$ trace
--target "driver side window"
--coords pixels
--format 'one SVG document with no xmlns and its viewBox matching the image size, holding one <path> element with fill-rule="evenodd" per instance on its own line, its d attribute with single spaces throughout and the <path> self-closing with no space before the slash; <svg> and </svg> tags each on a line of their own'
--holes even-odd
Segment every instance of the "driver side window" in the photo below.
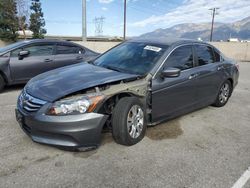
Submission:
<svg viewBox="0 0 250 188">
<path fill-rule="evenodd" d="M 11 57 L 18 57 L 19 52 L 23 50 L 20 48 L 19 49 L 13 50 L 11 53 Z"/>
<path fill-rule="evenodd" d="M 53 45 L 38 45 L 40 46 L 36 45 L 38 46 L 30 46 L 23 49 L 29 51 L 29 56 L 43 56 L 52 55 L 53 51 Z"/>
<path fill-rule="evenodd" d="M 193 67 L 193 58 L 192 45 L 187 45 L 179 47 L 172 52 L 168 58 L 165 63 L 164 69 L 171 67 L 173 68 L 177 68 L 181 70 L 183 70 L 188 69 Z"/>
<path fill-rule="evenodd" d="M 53 47 L 54 47 L 53 45 L 45 44 L 43 45 L 38 45 L 28 46 L 21 48 L 15 50 L 11 52 L 11 57 L 18 57 L 19 52 L 23 50 L 28 51 L 29 51 L 29 56 L 28 54 L 29 58 L 31 56 L 45 56 L 52 55 L 53 53 Z"/>
</svg>

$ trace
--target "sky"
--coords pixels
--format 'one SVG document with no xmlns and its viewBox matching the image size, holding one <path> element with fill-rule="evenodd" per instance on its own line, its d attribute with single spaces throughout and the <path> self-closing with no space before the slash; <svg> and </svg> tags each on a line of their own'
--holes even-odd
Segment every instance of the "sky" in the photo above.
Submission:
<svg viewBox="0 0 250 188">
<path fill-rule="evenodd" d="M 127 0 L 127 36 L 136 36 L 162 28 L 167 28 L 177 24 L 186 23 L 190 23 L 211 22 L 212 17 L 210 8 L 219 7 L 218 13 L 215 17 L 215 22 L 220 22 L 229 23 L 240 20 L 246 17 L 250 16 L 250 0 Z M 81 36 L 82 30 L 82 0 L 41 0 L 46 25 L 47 33 L 51 35 Z M 123 36 L 123 0 L 87 0 L 87 36 L 96 36 L 94 18 L 105 17 L 102 29 L 105 36 Z"/>
</svg>

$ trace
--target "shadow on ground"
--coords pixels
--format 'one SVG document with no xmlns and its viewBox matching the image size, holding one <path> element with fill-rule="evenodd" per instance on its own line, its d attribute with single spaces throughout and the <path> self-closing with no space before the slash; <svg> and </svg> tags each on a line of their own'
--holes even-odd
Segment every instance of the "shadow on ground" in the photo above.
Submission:
<svg viewBox="0 0 250 188">
<path fill-rule="evenodd" d="M 155 140 L 172 139 L 177 138 L 178 136 L 183 134 L 183 130 L 181 129 L 181 125 L 179 121 L 179 118 L 175 119 L 152 127 L 148 127 L 146 133 L 145 137 L 147 137 L 151 139 L 151 140 Z M 115 141 L 113 139 L 111 133 L 103 133 L 102 136 L 102 144 L 100 145 L 104 145 Z"/>
<path fill-rule="evenodd" d="M 183 134 L 183 130 L 181 129 L 181 125 L 179 121 L 179 119 L 174 119 L 176 120 L 173 120 L 157 125 L 153 127 L 148 127 L 146 134 L 146 136 L 152 140 L 156 140 L 171 139 L 177 138 L 178 136 Z"/>
<path fill-rule="evenodd" d="M 149 139 L 157 141 L 157 140 L 170 139 L 174 139 L 183 134 L 183 129 L 182 131 L 180 123 L 178 117 L 177 119 L 173 120 L 157 125 L 153 127 L 148 127 L 146 133 L 145 137 L 148 137 Z M 108 132 L 109 133 L 104 133 L 102 134 L 102 138 L 101 147 L 104 145 L 114 142 L 112 135 L 112 133 Z M 97 152 L 97 150 L 90 150 L 92 151 L 82 152 L 74 152 L 74 156 L 82 158 L 87 158 L 91 156 Z"/>
<path fill-rule="evenodd" d="M 0 93 L 8 93 L 14 91 L 22 90 L 24 88 L 25 84 L 21 84 L 17 85 L 11 86 L 6 86 L 2 92 Z"/>
</svg>

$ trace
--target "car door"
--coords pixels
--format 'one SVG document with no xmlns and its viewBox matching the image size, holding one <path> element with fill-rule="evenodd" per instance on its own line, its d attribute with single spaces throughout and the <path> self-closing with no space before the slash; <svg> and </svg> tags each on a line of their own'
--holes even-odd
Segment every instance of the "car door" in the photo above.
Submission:
<svg viewBox="0 0 250 188">
<path fill-rule="evenodd" d="M 54 68 L 52 66 L 54 58 L 53 56 L 54 44 L 48 43 L 40 43 L 42 44 L 36 43 L 38 44 L 34 44 L 22 47 L 11 52 L 10 59 L 10 63 L 11 75 L 14 81 L 17 82 L 25 82 L 37 75 L 50 70 Z M 21 58 L 19 55 L 20 50 L 21 51 L 27 51 L 30 53 L 26 56 Z"/>
<path fill-rule="evenodd" d="M 57 68 L 69 65 L 75 64 L 80 62 L 85 61 L 84 56 L 85 50 L 81 48 L 78 46 L 71 45 L 67 44 L 59 43 L 56 47 L 56 51 L 54 67 Z"/>
<path fill-rule="evenodd" d="M 214 54 L 218 52 L 213 51 L 213 48 L 205 44 L 195 44 L 194 47 L 195 57 L 196 61 L 196 65 L 195 69 L 198 73 L 196 80 L 197 84 L 198 94 L 198 102 L 203 105 L 213 103 L 217 95 L 221 82 L 222 84 L 223 78 L 223 74 L 219 73 L 221 72 L 221 68 L 223 68 L 223 64 L 220 62 L 220 58 L 218 58 L 218 54 Z"/>
<path fill-rule="evenodd" d="M 161 71 L 167 68 L 177 68 L 181 70 L 179 77 L 163 78 L 160 75 L 152 80 L 152 121 L 155 122 L 174 116 L 193 105 L 196 103 L 197 90 L 197 86 L 195 80 L 196 73 L 193 69 L 194 63 L 193 50 L 192 45 L 184 45 L 175 49 L 168 57 Z"/>
</svg>

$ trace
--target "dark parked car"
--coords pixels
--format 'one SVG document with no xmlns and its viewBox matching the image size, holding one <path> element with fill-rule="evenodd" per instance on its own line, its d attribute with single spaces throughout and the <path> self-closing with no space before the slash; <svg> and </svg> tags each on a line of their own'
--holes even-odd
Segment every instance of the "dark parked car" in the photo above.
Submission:
<svg viewBox="0 0 250 188">
<path fill-rule="evenodd" d="M 92 62 L 79 64 L 51 71 L 40 75 L 30 80 L 18 98 L 16 117 L 23 130 L 36 142 L 62 147 L 85 150 L 97 147 L 100 143 L 101 133 L 105 126 L 112 131 L 114 140 L 119 144 L 128 145 L 136 144 L 145 136 L 146 126 L 152 126 L 181 115 L 209 105 L 220 107 L 225 105 L 238 81 L 238 66 L 234 61 L 227 58 L 218 50 L 210 44 L 186 40 L 167 41 L 147 40 L 132 40 L 123 43 L 105 53 Z"/>
<path fill-rule="evenodd" d="M 26 83 L 28 80 L 37 75 L 44 72 L 61 67 L 77 63 L 90 60 L 96 57 L 98 54 L 84 47 L 74 43 L 66 41 L 53 40 L 39 39 L 34 40 L 28 40 L 19 42 L 0 48 L 0 92 L 4 87 L 6 85 L 11 85 L 15 84 Z"/>
</svg>

